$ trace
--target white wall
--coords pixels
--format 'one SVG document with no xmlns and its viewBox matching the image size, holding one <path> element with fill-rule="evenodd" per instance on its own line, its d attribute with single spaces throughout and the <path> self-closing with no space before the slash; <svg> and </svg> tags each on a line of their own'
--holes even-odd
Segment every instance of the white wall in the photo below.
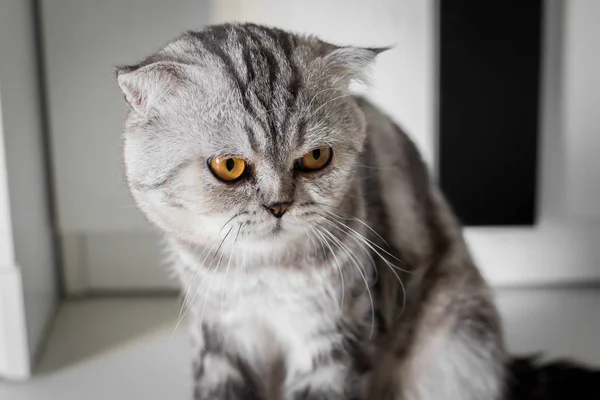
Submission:
<svg viewBox="0 0 600 400">
<path fill-rule="evenodd" d="M 25 312 L 23 296 L 23 285 L 21 276 L 15 260 L 12 225 L 11 220 L 9 199 L 8 176 L 6 168 L 6 148 L 4 144 L 4 136 L 2 116 L 1 91 L 0 89 L 0 376 L 4 377 L 19 378 L 28 377 L 30 370 L 30 355 L 25 318 Z"/>
<path fill-rule="evenodd" d="M 10 213 L 9 195 L 8 188 L 8 174 L 6 168 L 6 148 L 4 144 L 3 131 L 2 111 L 1 95 L 0 98 L 0 271 L 6 271 L 13 268 L 15 264 L 13 241 L 12 225 Z"/>
<path fill-rule="evenodd" d="M 600 19 L 600 0 L 578 0 L 567 2 L 565 13 L 565 28 L 564 93 L 565 101 L 564 128 L 569 138 L 565 141 L 566 147 L 567 177 L 568 186 L 566 190 L 569 214 L 575 217 L 584 218 L 592 216 L 596 218 L 600 217 L 600 170 L 598 166 L 598 154 L 600 154 Z"/>
<path fill-rule="evenodd" d="M 57 296 L 53 248 L 47 196 L 40 97 L 38 77 L 32 2 L 17 0 L 3 0 L 0 5 L 0 82 L 2 134 L 3 138 L 6 173 L 11 224 L 13 266 L 22 277 L 29 347 L 33 357 L 37 353 L 47 325 L 54 311 Z M 21 280 L 13 280 L 10 289 L 20 293 L 14 286 Z M 20 299 L 13 299 L 17 306 Z M 0 197 L 7 194 L 0 192 Z"/>
<path fill-rule="evenodd" d="M 121 151 L 121 133 L 126 107 L 114 77 L 114 67 L 121 64 L 135 63 L 187 29 L 201 29 L 210 18 L 210 1 L 188 0 L 41 0 L 50 114 L 51 134 L 60 230 L 64 240 L 67 280 L 67 287 L 71 293 L 87 289 L 106 290 L 135 288 L 153 289 L 169 287 L 158 248 L 157 236 L 134 206 L 125 184 Z"/>
</svg>

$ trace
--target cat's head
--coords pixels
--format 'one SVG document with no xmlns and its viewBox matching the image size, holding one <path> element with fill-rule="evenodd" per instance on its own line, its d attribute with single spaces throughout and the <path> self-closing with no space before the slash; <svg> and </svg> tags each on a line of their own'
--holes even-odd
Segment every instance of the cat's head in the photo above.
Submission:
<svg viewBox="0 0 600 400">
<path fill-rule="evenodd" d="M 303 235 L 339 205 L 346 196 L 354 176 L 356 165 L 364 145 L 366 132 L 364 116 L 348 91 L 350 81 L 362 79 L 364 71 L 380 50 L 333 46 L 315 38 L 298 36 L 280 30 L 247 24 L 214 26 L 200 32 L 187 32 L 138 65 L 117 69 L 117 80 L 130 107 L 125 125 L 125 157 L 127 178 L 136 202 L 151 221 L 170 234 L 191 243 L 208 244 L 228 234 L 239 236 L 250 242 L 289 239 L 295 235 Z"/>
</svg>

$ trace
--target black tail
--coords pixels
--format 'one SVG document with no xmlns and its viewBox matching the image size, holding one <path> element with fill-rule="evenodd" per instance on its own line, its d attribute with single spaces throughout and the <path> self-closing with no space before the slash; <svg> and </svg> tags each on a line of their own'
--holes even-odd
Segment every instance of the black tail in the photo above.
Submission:
<svg viewBox="0 0 600 400">
<path fill-rule="evenodd" d="M 508 371 L 509 395 L 506 400 L 600 400 L 600 370 L 594 370 L 586 366 L 565 360 L 546 363 L 539 362 L 538 357 L 529 357 L 525 358 L 515 358 L 508 363 Z"/>
</svg>

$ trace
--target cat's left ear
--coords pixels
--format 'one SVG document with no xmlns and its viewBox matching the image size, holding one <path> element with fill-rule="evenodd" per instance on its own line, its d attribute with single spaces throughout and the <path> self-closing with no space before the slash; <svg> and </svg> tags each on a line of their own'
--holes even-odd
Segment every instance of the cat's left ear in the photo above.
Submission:
<svg viewBox="0 0 600 400">
<path fill-rule="evenodd" d="M 378 55 L 386 51 L 392 49 L 390 47 L 366 48 L 360 47 L 339 47 L 332 51 L 323 58 L 329 70 L 337 77 L 342 85 L 349 85 L 353 80 L 364 84 L 369 84 L 369 70 Z"/>
<path fill-rule="evenodd" d="M 116 67 L 116 73 L 117 81 L 124 95 L 125 100 L 132 110 L 142 115 L 146 114 L 163 100 L 174 93 L 183 78 L 183 66 L 177 63 L 169 62 L 157 62 L 152 64 L 141 66 L 132 66 Z"/>
</svg>

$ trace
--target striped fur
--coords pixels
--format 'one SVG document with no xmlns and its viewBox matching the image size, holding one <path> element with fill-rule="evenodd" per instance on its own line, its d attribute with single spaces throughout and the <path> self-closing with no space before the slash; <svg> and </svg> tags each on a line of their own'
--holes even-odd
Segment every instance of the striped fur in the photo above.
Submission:
<svg viewBox="0 0 600 400">
<path fill-rule="evenodd" d="M 130 108 L 125 125 L 125 163 L 130 190 L 143 213 L 166 234 L 185 295 L 182 316 L 188 319 L 194 341 L 195 399 L 318 400 L 436 400 L 440 399 L 495 400 L 503 398 L 505 356 L 498 317 L 489 290 L 469 256 L 458 224 L 440 193 L 432 183 L 417 150 L 401 129 L 369 102 L 348 92 L 349 82 L 364 79 L 368 66 L 382 49 L 333 46 L 316 38 L 251 24 L 227 24 L 184 34 L 139 64 L 119 68 L 116 75 Z M 219 154 L 247 159 L 252 167 L 246 178 L 232 185 L 218 181 L 209 171 L 208 161 Z M 313 149 L 326 145 L 333 147 L 333 160 L 323 171 L 310 174 L 294 171 L 294 161 Z M 293 202 L 283 218 L 275 218 L 263 207 L 274 202 Z"/>
</svg>

